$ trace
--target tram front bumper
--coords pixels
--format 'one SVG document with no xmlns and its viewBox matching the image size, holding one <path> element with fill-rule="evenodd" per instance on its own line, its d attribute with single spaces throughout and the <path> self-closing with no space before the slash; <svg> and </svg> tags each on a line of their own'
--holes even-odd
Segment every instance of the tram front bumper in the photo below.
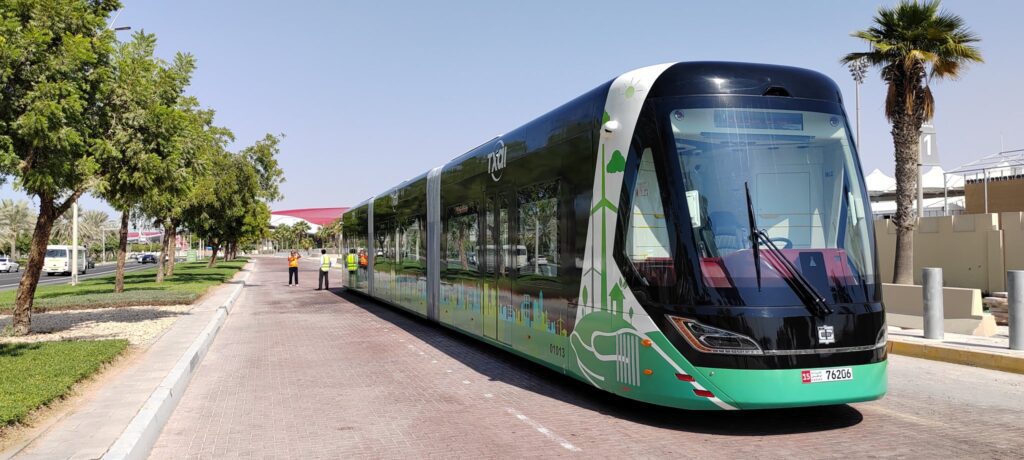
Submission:
<svg viewBox="0 0 1024 460">
<path fill-rule="evenodd" d="M 864 365 L 807 369 L 754 370 L 717 368 L 697 368 L 704 381 L 711 384 L 719 398 L 739 409 L 761 409 L 827 405 L 860 402 L 880 399 L 887 392 L 887 359 L 877 363 Z"/>
</svg>

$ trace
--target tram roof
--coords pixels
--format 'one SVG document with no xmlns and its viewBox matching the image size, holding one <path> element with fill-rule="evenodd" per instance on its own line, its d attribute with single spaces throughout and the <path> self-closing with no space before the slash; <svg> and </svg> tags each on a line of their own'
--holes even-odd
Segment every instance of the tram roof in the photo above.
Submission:
<svg viewBox="0 0 1024 460">
<path fill-rule="evenodd" d="M 802 68 L 769 64 L 714 61 L 677 62 L 661 74 L 651 89 L 649 97 L 700 95 L 753 95 L 784 96 L 842 103 L 841 92 L 833 80 L 822 73 Z"/>
</svg>

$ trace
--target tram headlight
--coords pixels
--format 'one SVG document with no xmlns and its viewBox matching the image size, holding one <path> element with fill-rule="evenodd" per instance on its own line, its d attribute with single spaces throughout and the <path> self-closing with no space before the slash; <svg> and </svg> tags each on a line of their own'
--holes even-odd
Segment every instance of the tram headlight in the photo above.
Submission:
<svg viewBox="0 0 1024 460">
<path fill-rule="evenodd" d="M 688 318 L 667 315 L 674 326 L 692 347 L 700 352 L 709 353 L 745 355 L 761 355 L 764 353 L 754 340 L 744 335 L 709 326 Z"/>
</svg>

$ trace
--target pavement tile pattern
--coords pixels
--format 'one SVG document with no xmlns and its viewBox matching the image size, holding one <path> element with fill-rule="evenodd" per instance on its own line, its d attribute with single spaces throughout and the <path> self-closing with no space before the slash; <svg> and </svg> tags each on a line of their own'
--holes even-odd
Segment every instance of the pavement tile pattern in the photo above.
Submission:
<svg viewBox="0 0 1024 460">
<path fill-rule="evenodd" d="M 725 413 L 690 412 L 644 405 L 603 393 L 562 375 L 380 303 L 337 289 L 316 292 L 313 263 L 303 264 L 300 287 L 287 287 L 284 259 L 259 258 L 247 286 L 151 453 L 151 458 L 530 458 L 542 457 L 643 458 L 778 458 L 783 457 L 1018 458 L 1024 447 L 1024 376 L 897 356 L 890 357 L 890 395 L 878 402 L 808 409 Z"/>
</svg>

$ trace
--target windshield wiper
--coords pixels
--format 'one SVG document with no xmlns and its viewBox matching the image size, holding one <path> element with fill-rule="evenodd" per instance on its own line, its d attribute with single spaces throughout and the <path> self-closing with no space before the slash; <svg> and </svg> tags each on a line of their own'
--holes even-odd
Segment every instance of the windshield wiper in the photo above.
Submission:
<svg viewBox="0 0 1024 460">
<path fill-rule="evenodd" d="M 745 182 L 746 203 L 747 207 L 750 232 L 749 238 L 752 249 L 757 284 L 759 292 L 761 289 L 761 275 L 760 252 L 760 246 L 757 234 L 758 229 L 749 189 L 749 183 Z"/>
<path fill-rule="evenodd" d="M 761 285 L 760 260 L 760 244 L 764 244 L 771 253 L 772 257 L 767 260 L 779 271 L 786 271 L 784 278 L 812 314 L 816 316 L 824 316 L 833 312 L 824 299 L 807 279 L 797 269 L 785 255 L 771 240 L 765 231 L 757 227 L 755 215 L 749 190 L 749 185 L 745 182 L 746 197 L 752 247 L 758 286 L 760 291 Z M 775 259 L 775 263 L 770 262 Z"/>
</svg>

